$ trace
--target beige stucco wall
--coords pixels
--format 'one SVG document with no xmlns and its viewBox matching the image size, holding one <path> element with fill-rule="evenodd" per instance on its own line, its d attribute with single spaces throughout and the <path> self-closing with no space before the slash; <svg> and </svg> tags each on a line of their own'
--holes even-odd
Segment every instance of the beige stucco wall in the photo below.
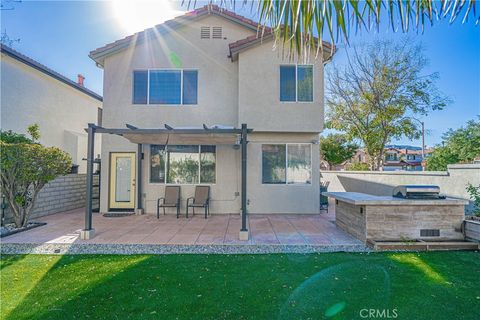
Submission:
<svg viewBox="0 0 480 320">
<path fill-rule="evenodd" d="M 279 82 L 279 60 L 276 52 L 271 52 L 273 43 L 264 44 L 256 54 L 262 63 L 257 63 L 251 54 L 241 60 L 245 64 L 249 59 L 254 67 L 247 66 L 240 72 L 243 84 L 239 86 L 239 61 L 231 62 L 227 44 L 254 34 L 252 30 L 215 16 L 209 16 L 193 23 L 107 57 L 104 62 L 104 93 L 103 126 L 108 127 L 124 127 L 126 123 L 145 128 L 163 128 L 164 123 L 174 126 L 195 126 L 219 124 L 237 126 L 244 122 L 255 131 L 249 135 L 247 179 L 248 211 L 252 213 L 318 213 L 319 203 L 319 172 L 313 169 L 319 167 L 319 158 L 318 144 L 312 144 L 312 185 L 261 185 L 261 143 L 311 143 L 318 140 L 318 133 L 322 130 L 323 116 L 323 66 L 320 62 L 315 68 L 315 82 L 314 103 L 292 103 L 283 105 L 279 103 L 279 88 L 272 83 Z M 182 68 L 198 69 L 198 105 L 188 106 L 156 105 L 132 105 L 132 78 L 134 70 L 173 68 L 169 58 L 173 52 L 178 58 Z M 212 213 L 240 213 L 241 174 L 240 169 L 240 152 L 227 145 L 218 145 L 217 150 L 217 169 L 216 182 L 211 189 Z M 111 152 L 137 152 L 137 146 L 120 137 L 108 135 L 102 135 L 102 163 L 101 212 L 108 212 L 109 172 L 109 156 Z M 142 204 L 147 213 L 156 213 L 156 200 L 164 194 L 164 185 L 149 183 L 149 167 L 150 145 L 144 145 L 144 156 L 142 174 Z M 225 39 L 200 39 L 200 26 L 222 26 Z M 262 92 L 248 92 L 244 86 L 248 81 L 247 77 L 249 72 L 251 81 L 261 87 L 267 78 L 271 78 L 272 85 Z M 185 200 L 194 194 L 194 185 L 182 185 L 182 212 L 185 212 Z M 256 77 L 258 73 L 265 74 L 261 80 Z"/>
<path fill-rule="evenodd" d="M 144 127 L 162 127 L 166 123 L 173 126 L 201 126 L 204 122 L 208 125 L 218 124 L 236 126 L 238 117 L 237 110 L 238 100 L 237 65 L 228 58 L 228 43 L 244 38 L 255 33 L 249 29 L 237 25 L 215 16 L 210 16 L 193 23 L 177 29 L 168 34 L 158 35 L 156 38 L 120 52 L 106 58 L 104 68 L 104 126 L 110 127 L 117 126 L 124 126 L 125 122 Z M 173 105 L 132 105 L 132 79 L 134 70 L 140 70 L 160 68 L 175 68 L 170 59 L 172 54 L 176 55 L 181 63 L 181 68 L 186 68 L 198 69 L 198 104 L 177 106 Z M 224 39 L 200 39 L 200 26 L 222 26 Z"/>
<path fill-rule="evenodd" d="M 247 187 L 248 211 L 251 213 L 319 213 L 319 171 L 314 169 L 319 167 L 319 145 L 311 142 L 318 141 L 318 135 L 310 133 L 262 133 L 260 134 L 251 134 L 247 150 L 248 154 L 247 175 Z M 262 184 L 262 144 L 268 144 L 271 143 L 311 143 L 312 149 L 312 184 Z"/>
<path fill-rule="evenodd" d="M 239 72 L 239 124 L 246 123 L 257 131 L 265 131 L 319 132 L 323 131 L 324 113 L 324 69 L 320 54 L 316 61 L 314 52 L 308 61 L 294 59 L 290 61 L 287 57 L 283 56 L 281 47 L 273 51 L 273 39 L 240 53 L 238 58 Z M 314 77 L 313 86 L 313 102 L 280 102 L 280 65 L 301 63 L 314 64 L 313 73 Z"/>
<path fill-rule="evenodd" d="M 79 172 L 83 174 L 86 170 L 86 163 L 81 159 L 86 157 L 87 136 L 84 130 L 88 123 L 97 123 L 98 108 L 102 106 L 101 102 L 67 85 L 2 53 L 1 58 L 1 130 L 12 130 L 19 133 L 25 133 L 28 126 L 35 123 L 39 124 L 41 137 L 40 142 L 47 146 L 55 146 L 67 152 L 71 155 L 73 163 L 79 165 Z M 96 144 L 96 154 L 100 153 L 101 146 L 99 137 Z"/>
<path fill-rule="evenodd" d="M 264 133 L 258 134 L 252 133 L 249 137 L 249 142 L 247 150 L 247 196 L 248 204 L 247 208 L 249 213 L 319 213 L 319 171 L 314 169 L 319 167 L 319 153 L 318 144 L 312 144 L 312 184 L 299 185 L 270 185 L 262 184 L 262 162 L 261 145 L 265 143 L 310 143 L 318 138 L 317 134 L 306 133 Z M 211 213 L 219 214 L 240 213 L 241 169 L 241 157 L 240 150 L 236 150 L 230 145 L 217 145 L 216 164 L 216 183 L 211 185 Z M 156 213 L 156 200 L 164 195 L 165 184 L 150 183 L 150 145 L 143 145 L 144 158 L 142 165 L 142 205 L 146 213 L 151 214 Z M 137 152 L 137 145 L 131 143 L 121 137 L 110 135 L 103 135 L 102 162 L 102 168 L 109 168 L 110 152 Z M 101 212 L 108 212 L 109 178 L 109 170 L 101 170 Z M 194 195 L 194 185 L 181 185 L 181 212 L 184 213 L 186 199 Z M 170 213 L 174 213 L 174 209 L 166 209 Z"/>
</svg>

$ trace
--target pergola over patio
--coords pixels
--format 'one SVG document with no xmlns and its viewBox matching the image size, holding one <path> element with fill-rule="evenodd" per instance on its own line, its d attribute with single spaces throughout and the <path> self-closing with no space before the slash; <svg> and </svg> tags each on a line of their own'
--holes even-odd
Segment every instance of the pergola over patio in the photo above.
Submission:
<svg viewBox="0 0 480 320">
<path fill-rule="evenodd" d="M 242 124 L 240 128 L 221 126 L 215 126 L 209 127 L 204 124 L 203 127 L 183 127 L 175 128 L 165 124 L 165 128 L 140 128 L 126 123 L 126 128 L 106 128 L 89 123 L 86 130 L 88 134 L 87 165 L 87 187 L 86 194 L 85 227 L 81 232 L 81 239 L 91 239 L 94 235 L 94 229 L 92 225 L 93 179 L 94 149 L 95 134 L 112 134 L 121 136 L 138 146 L 136 157 L 137 155 L 136 202 L 135 206 L 137 213 L 143 210 L 141 201 L 142 189 L 142 144 L 173 144 L 177 145 L 204 144 L 213 144 L 240 145 L 241 149 L 241 206 L 242 226 L 239 234 L 240 240 L 248 240 L 248 232 L 246 219 L 247 213 L 246 185 L 247 161 L 247 135 L 254 130 L 248 128 L 246 124 Z"/>
</svg>

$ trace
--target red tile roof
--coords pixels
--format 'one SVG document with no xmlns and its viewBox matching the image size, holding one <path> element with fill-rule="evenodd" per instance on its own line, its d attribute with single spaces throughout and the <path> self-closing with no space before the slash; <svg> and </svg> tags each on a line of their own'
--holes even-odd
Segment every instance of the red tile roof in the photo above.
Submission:
<svg viewBox="0 0 480 320">
<path fill-rule="evenodd" d="M 251 45 L 262 42 L 262 40 L 267 40 L 273 37 L 273 33 L 271 28 L 267 28 L 263 31 L 263 35 L 261 30 L 256 34 L 229 44 L 230 53 L 232 54 L 237 52 L 242 49 L 249 48 Z M 322 40 L 323 47 L 330 51 L 334 54 L 335 47 L 328 42 Z M 315 42 L 319 39 L 315 38 Z"/>
</svg>

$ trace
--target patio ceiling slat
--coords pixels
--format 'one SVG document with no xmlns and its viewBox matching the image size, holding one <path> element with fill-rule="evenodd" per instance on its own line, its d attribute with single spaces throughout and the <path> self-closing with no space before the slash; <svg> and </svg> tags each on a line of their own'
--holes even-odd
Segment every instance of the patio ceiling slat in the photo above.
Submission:
<svg viewBox="0 0 480 320">
<path fill-rule="evenodd" d="M 182 145 L 203 145 L 210 144 L 217 145 L 226 144 L 231 145 L 236 144 L 238 139 L 236 134 L 231 133 L 225 134 L 212 133 L 212 134 L 203 132 L 194 134 L 186 133 L 152 133 L 138 134 L 136 129 L 134 133 L 123 134 L 123 137 L 133 143 L 140 144 L 161 144 Z"/>
</svg>

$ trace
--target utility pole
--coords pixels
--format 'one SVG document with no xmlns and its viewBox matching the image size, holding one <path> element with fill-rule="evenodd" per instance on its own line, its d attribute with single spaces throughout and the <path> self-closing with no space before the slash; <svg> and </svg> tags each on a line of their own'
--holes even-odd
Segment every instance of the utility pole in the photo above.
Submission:
<svg viewBox="0 0 480 320">
<path fill-rule="evenodd" d="M 422 129 L 422 162 L 424 161 L 425 155 L 425 132 L 424 123 L 425 122 L 421 121 Z"/>
</svg>

